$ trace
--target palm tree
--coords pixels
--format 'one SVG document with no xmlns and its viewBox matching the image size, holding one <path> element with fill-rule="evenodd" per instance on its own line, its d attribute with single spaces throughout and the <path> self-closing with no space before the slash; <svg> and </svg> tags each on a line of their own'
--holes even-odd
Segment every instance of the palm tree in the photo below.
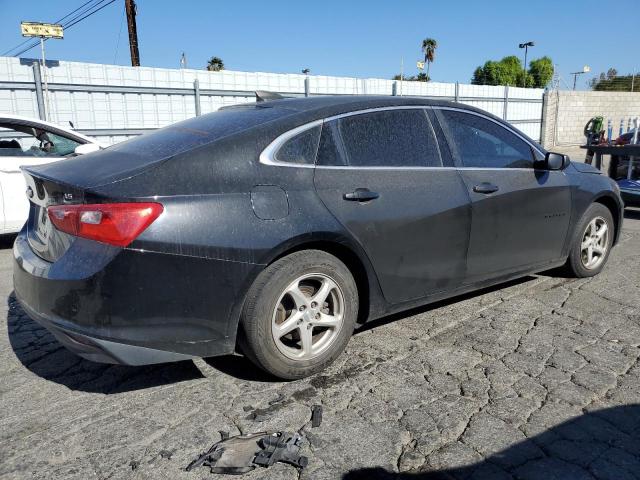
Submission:
<svg viewBox="0 0 640 480">
<path fill-rule="evenodd" d="M 427 38 L 422 41 L 422 50 L 424 53 L 424 58 L 427 65 L 427 77 L 429 77 L 429 71 L 430 63 L 434 62 L 435 56 L 435 52 L 437 48 L 437 41 L 432 38 Z"/>
<path fill-rule="evenodd" d="M 212 71 L 216 72 L 219 71 L 224 70 L 224 63 L 222 59 L 214 56 L 209 60 L 206 68 L 208 71 Z"/>
</svg>

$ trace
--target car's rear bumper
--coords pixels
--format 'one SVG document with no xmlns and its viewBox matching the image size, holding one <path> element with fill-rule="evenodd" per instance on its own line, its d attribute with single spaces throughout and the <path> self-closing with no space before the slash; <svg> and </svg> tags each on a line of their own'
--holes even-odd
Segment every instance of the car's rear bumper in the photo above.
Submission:
<svg viewBox="0 0 640 480">
<path fill-rule="evenodd" d="M 227 354 L 234 351 L 237 322 L 237 303 L 241 302 L 246 285 L 257 265 L 117 248 L 78 238 L 60 259 L 53 263 L 47 262 L 33 253 L 23 230 L 14 242 L 14 288 L 17 299 L 29 316 L 52 332 L 63 345 L 84 358 L 101 362 L 137 365 Z"/>
<path fill-rule="evenodd" d="M 43 315 L 32 309 L 18 296 L 18 300 L 28 316 L 49 330 L 62 345 L 75 354 L 89 360 L 96 362 L 129 365 L 143 365 L 184 360 L 194 358 L 190 355 L 116 342 L 98 338 L 66 329 L 62 327 L 49 317 Z"/>
</svg>

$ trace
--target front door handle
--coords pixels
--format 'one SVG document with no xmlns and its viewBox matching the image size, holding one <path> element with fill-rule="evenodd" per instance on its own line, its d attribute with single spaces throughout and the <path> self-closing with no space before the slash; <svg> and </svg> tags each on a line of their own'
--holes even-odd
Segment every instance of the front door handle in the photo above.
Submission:
<svg viewBox="0 0 640 480">
<path fill-rule="evenodd" d="M 473 187 L 473 191 L 477 193 L 488 194 L 493 193 L 499 190 L 499 187 L 495 185 L 488 182 L 483 182 Z"/>
<path fill-rule="evenodd" d="M 346 200 L 353 201 L 364 202 L 376 199 L 380 196 L 377 192 L 373 192 L 366 188 L 356 188 L 353 192 L 349 193 L 345 193 L 343 197 Z"/>
</svg>

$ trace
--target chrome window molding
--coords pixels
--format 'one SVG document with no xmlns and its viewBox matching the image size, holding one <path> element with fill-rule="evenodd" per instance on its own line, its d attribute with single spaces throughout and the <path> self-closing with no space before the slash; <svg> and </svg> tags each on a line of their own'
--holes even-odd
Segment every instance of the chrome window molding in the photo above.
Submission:
<svg viewBox="0 0 640 480">
<path fill-rule="evenodd" d="M 400 106 L 379 107 L 343 113 L 317 120 L 301 125 L 278 136 L 262 151 L 259 157 L 259 162 L 265 165 L 285 167 L 350 170 L 355 169 L 360 170 L 364 169 L 371 170 L 485 170 L 541 171 L 549 171 L 544 169 L 528 168 L 475 167 L 450 167 L 440 166 L 436 167 L 424 166 L 409 166 L 405 167 L 383 166 L 330 166 L 292 163 L 278 161 L 275 157 L 278 150 L 286 141 L 303 132 L 331 121 L 347 117 L 382 111 L 399 110 L 431 109 L 436 110 L 451 110 L 478 116 L 494 123 L 515 135 L 542 155 L 546 154 L 515 130 L 481 113 L 455 107 L 448 107 L 421 105 L 404 105 Z M 429 121 L 432 130 L 431 120 Z M 438 142 L 438 152 L 440 147 Z"/>
<path fill-rule="evenodd" d="M 300 164 L 288 162 L 281 162 L 276 160 L 275 156 L 280 147 L 286 142 L 297 135 L 308 130 L 322 125 L 323 121 L 324 120 L 320 119 L 297 127 L 282 134 L 270 143 L 261 153 L 259 157 L 260 163 L 267 165 L 303 168 L 315 168 L 315 164 Z"/>
</svg>

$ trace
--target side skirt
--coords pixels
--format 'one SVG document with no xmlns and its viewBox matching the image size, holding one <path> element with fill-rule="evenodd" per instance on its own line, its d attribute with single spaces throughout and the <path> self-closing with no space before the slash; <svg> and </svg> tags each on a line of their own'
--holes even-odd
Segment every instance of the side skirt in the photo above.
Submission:
<svg viewBox="0 0 640 480">
<path fill-rule="evenodd" d="M 423 306 L 443 300 L 455 297 L 520 278 L 559 267 L 566 263 L 567 257 L 561 259 L 533 267 L 506 274 L 490 279 L 462 286 L 452 290 L 438 292 L 416 300 L 400 304 L 390 305 L 387 311 L 383 314 L 370 317 L 367 322 L 400 312 Z"/>
</svg>

